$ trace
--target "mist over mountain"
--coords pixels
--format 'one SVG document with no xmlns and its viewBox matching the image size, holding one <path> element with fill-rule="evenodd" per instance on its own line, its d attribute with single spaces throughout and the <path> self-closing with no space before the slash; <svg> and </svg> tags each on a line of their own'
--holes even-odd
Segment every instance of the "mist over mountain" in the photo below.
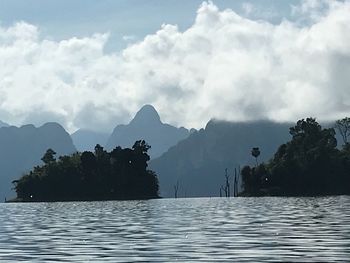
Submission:
<svg viewBox="0 0 350 263">
<path fill-rule="evenodd" d="M 48 148 L 52 148 L 57 153 L 57 157 L 61 155 L 68 154 L 75 152 L 76 150 L 69 135 L 62 126 L 56 123 L 47 123 L 42 126 L 37 128 L 32 125 L 25 125 L 21 127 L 17 127 L 13 126 L 0 128 L 0 199 L 1 202 L 5 197 L 9 198 L 14 196 L 14 192 L 11 191 L 12 185 L 12 181 L 19 178 L 23 172 L 27 171 L 33 168 L 33 166 L 41 163 L 41 158 Z"/>
<path fill-rule="evenodd" d="M 107 150 L 111 150 L 117 146 L 126 147 L 131 147 L 136 140 L 144 139 L 151 147 L 149 153 L 152 159 L 158 157 L 165 152 L 172 146 L 177 144 L 180 141 L 188 137 L 190 133 L 186 128 L 177 128 L 168 124 L 162 123 L 159 115 L 153 106 L 149 105 L 145 105 L 139 110 L 129 124 L 125 125 L 117 125 L 107 142 L 106 146 Z"/>
<path fill-rule="evenodd" d="M 220 187 L 224 182 L 225 168 L 228 168 L 229 174 L 233 175 L 234 168 L 242 167 L 247 164 L 254 165 L 255 160 L 251 155 L 251 149 L 259 146 L 261 153 L 259 161 L 266 161 L 272 157 L 280 144 L 284 143 L 290 139 L 289 128 L 294 125 L 287 123 L 276 123 L 267 121 L 247 122 L 239 122 L 235 123 L 213 120 L 208 122 L 205 128 L 193 133 L 186 139 L 180 142 L 165 153 L 160 157 L 150 161 L 150 166 L 158 175 L 160 186 L 161 196 L 166 197 L 174 197 L 174 186 L 179 180 L 179 196 L 218 196 Z"/>
<path fill-rule="evenodd" d="M 10 125 L 0 120 L 0 128 L 3 127 L 7 127 Z"/>
<path fill-rule="evenodd" d="M 93 151 L 96 144 L 105 145 L 110 135 L 111 134 L 101 132 L 97 132 L 90 130 L 82 129 L 80 129 L 70 135 L 73 141 L 73 143 L 77 150 L 81 152 L 86 151 Z"/>
</svg>

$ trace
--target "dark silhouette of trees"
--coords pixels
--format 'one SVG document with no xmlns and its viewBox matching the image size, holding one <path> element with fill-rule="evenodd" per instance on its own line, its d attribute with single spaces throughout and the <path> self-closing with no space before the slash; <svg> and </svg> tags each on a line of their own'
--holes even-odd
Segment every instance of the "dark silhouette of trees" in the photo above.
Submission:
<svg viewBox="0 0 350 263">
<path fill-rule="evenodd" d="M 261 195 L 259 194 L 262 184 L 263 176 L 265 172 L 265 168 L 263 164 L 258 165 L 260 166 L 254 167 L 244 166 L 242 169 L 241 174 L 242 176 L 243 186 L 246 192 L 252 195 Z"/>
<path fill-rule="evenodd" d="M 147 153 L 150 147 L 144 140 L 135 142 L 133 149 L 117 147 L 111 152 L 106 152 L 102 146 L 96 145 L 94 152 L 86 151 L 82 153 L 76 153 L 69 156 L 60 156 L 57 161 L 54 157 L 55 153 L 52 149 L 47 150 L 42 159 L 44 165 L 35 167 L 28 173 L 24 175 L 18 180 L 13 181 L 18 200 L 27 201 L 57 201 L 80 200 L 105 200 L 128 199 L 145 199 L 158 197 L 158 182 L 157 175 L 152 171 L 147 169 L 147 163 L 150 159 Z"/>
<path fill-rule="evenodd" d="M 322 128 L 314 118 L 308 118 L 297 121 L 296 126 L 290 128 L 290 133 L 292 137 L 291 141 L 281 145 L 278 149 L 273 158 L 266 164 L 261 164 L 257 167 L 251 168 L 247 166 L 242 169 L 242 178 L 245 191 L 244 195 L 309 195 L 350 194 L 350 148 L 347 143 L 342 150 L 336 148 L 337 144 L 335 136 L 335 130 L 331 128 L 326 129 Z"/>
<path fill-rule="evenodd" d="M 233 196 L 236 197 L 238 196 L 238 179 L 237 170 L 235 167 L 234 174 L 233 191 Z"/>
<path fill-rule="evenodd" d="M 55 157 L 54 157 L 56 153 L 55 151 L 50 148 L 49 148 L 41 159 L 45 164 L 50 164 L 48 163 L 53 162 L 55 161 Z"/>
<path fill-rule="evenodd" d="M 251 178 L 251 174 L 252 174 L 250 166 L 244 166 L 241 171 L 242 180 L 243 186 L 245 190 L 245 191 L 250 193 L 252 192 L 251 189 L 252 185 Z"/>
</svg>

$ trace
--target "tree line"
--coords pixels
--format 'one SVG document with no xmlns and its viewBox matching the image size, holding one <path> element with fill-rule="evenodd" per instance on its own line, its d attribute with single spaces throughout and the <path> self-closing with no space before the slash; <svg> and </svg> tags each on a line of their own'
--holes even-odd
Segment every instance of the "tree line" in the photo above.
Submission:
<svg viewBox="0 0 350 263">
<path fill-rule="evenodd" d="M 241 173 L 244 189 L 243 196 L 261 196 L 265 195 L 296 196 L 335 195 L 346 194 L 350 194 L 350 144 L 348 140 L 350 133 L 350 119 L 346 118 L 337 121 L 334 128 L 323 128 L 314 118 L 300 119 L 294 127 L 289 128 L 292 139 L 288 142 L 280 146 L 272 159 L 266 163 L 256 164 L 255 167 L 246 166 L 242 168 Z M 344 141 L 342 147 L 337 146 L 335 127 Z M 255 149 L 255 155 L 251 154 L 257 158 L 257 149 Z"/>
<path fill-rule="evenodd" d="M 39 166 L 35 166 L 29 173 L 25 174 L 18 180 L 13 181 L 14 189 L 17 194 L 17 200 L 24 201 L 60 201 L 83 200 L 111 200 L 140 199 L 159 198 L 158 193 L 159 189 L 157 175 L 152 171 L 147 169 L 149 159 L 148 151 L 150 147 L 143 139 L 135 142 L 132 148 L 127 148 L 123 149 L 118 146 L 110 152 L 105 151 L 103 147 L 97 144 L 94 152 L 87 151 L 80 153 L 78 152 L 71 155 L 62 156 L 56 159 L 54 150 L 48 149 L 42 158 L 44 164 Z"/>
</svg>

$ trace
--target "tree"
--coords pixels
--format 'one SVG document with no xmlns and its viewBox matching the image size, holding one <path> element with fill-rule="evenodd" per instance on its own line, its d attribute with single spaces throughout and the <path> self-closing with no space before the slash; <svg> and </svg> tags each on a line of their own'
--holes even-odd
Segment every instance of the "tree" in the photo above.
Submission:
<svg viewBox="0 0 350 263">
<path fill-rule="evenodd" d="M 251 153 L 254 158 L 255 156 L 256 162 L 256 166 L 258 166 L 258 157 L 260 154 L 260 152 L 259 147 L 254 147 L 253 149 L 252 147 Z"/>
<path fill-rule="evenodd" d="M 100 159 L 104 157 L 102 156 L 104 156 L 106 152 L 105 152 L 103 147 L 99 144 L 98 143 L 95 147 L 95 155 L 97 159 Z"/>
<path fill-rule="evenodd" d="M 147 166 L 147 162 L 150 160 L 150 156 L 148 154 L 148 150 L 152 147 L 144 140 L 139 140 L 135 142 L 132 148 L 134 152 L 134 156 L 133 160 L 135 164 L 135 166 L 141 169 L 146 169 L 148 165 Z"/>
<path fill-rule="evenodd" d="M 292 140 L 280 146 L 274 157 L 268 165 L 270 170 L 271 180 L 270 184 L 282 189 L 285 194 L 294 195 L 301 193 L 310 195 L 323 193 L 329 191 L 333 182 L 330 176 L 333 174 L 336 167 L 335 161 L 337 157 L 338 153 L 336 146 L 335 132 L 333 128 L 327 129 L 323 129 L 314 118 L 300 119 L 295 126 L 290 128 L 290 133 L 292 136 Z"/>
<path fill-rule="evenodd" d="M 348 143 L 348 139 L 350 135 L 350 118 L 346 117 L 340 120 L 337 120 L 335 124 L 335 127 L 339 132 L 342 137 L 344 145 L 346 145 Z"/>
<path fill-rule="evenodd" d="M 238 196 L 238 179 L 237 174 L 237 170 L 235 167 L 234 171 L 234 175 L 233 190 L 233 196 L 236 197 Z"/>
<path fill-rule="evenodd" d="M 57 161 L 54 157 L 55 153 L 52 149 L 48 149 L 42 158 L 44 165 L 40 166 L 36 166 L 28 173 L 24 175 L 18 180 L 13 181 L 18 198 L 24 201 L 57 201 L 80 200 L 142 199 L 157 198 L 159 189 L 157 175 L 152 171 L 147 169 L 147 162 L 149 158 L 146 151 L 151 147 L 144 141 L 136 143 L 134 149 L 117 147 L 110 153 L 104 150 L 100 145 L 96 145 L 95 149 L 95 153 L 86 151 L 82 153 L 75 153 L 71 155 L 61 156 Z"/>
<path fill-rule="evenodd" d="M 174 186 L 174 198 L 176 199 L 178 196 L 179 185 L 179 181 L 177 180 L 176 184 Z"/>
<path fill-rule="evenodd" d="M 229 179 L 228 170 L 226 167 L 225 172 L 225 189 L 226 197 L 230 197 L 230 186 Z"/>
<path fill-rule="evenodd" d="M 96 158 L 94 154 L 93 153 L 88 151 L 84 151 L 80 156 L 82 169 L 85 173 L 89 174 L 96 170 L 97 166 L 96 162 Z"/>
<path fill-rule="evenodd" d="M 134 150 L 141 153 L 147 153 L 148 151 L 151 147 L 145 140 L 139 140 L 135 142 L 132 148 Z"/>
<path fill-rule="evenodd" d="M 310 116 L 310 118 L 298 120 L 296 126 L 290 128 L 290 133 L 293 137 L 293 139 L 301 136 L 308 135 L 310 136 L 315 135 L 321 131 L 322 129 L 321 125 L 319 125 L 315 118 L 311 118 Z"/>
<path fill-rule="evenodd" d="M 243 186 L 245 190 L 245 191 L 249 192 L 251 187 L 251 175 L 252 171 L 250 167 L 251 166 L 244 166 L 241 171 Z"/>
<path fill-rule="evenodd" d="M 249 195 L 260 195 L 260 191 L 262 186 L 262 179 L 266 174 L 264 169 L 265 165 L 264 164 L 260 164 L 260 165 L 256 167 L 250 168 L 250 166 L 244 166 L 242 170 L 241 171 L 242 179 L 244 188 L 244 192 Z"/>
<path fill-rule="evenodd" d="M 350 193 L 350 178 L 349 174 L 350 166 L 350 144 L 346 143 L 342 150 L 336 149 L 337 143 L 335 136 L 335 130 L 332 128 L 323 128 L 314 118 L 300 119 L 294 127 L 290 127 L 291 140 L 285 143 L 280 146 L 272 159 L 266 164 L 261 164 L 253 168 L 245 166 L 241 172 L 244 189 L 244 194 L 252 196 L 259 195 L 308 195 L 345 194 Z M 253 147 L 252 156 L 254 151 Z"/>
<path fill-rule="evenodd" d="M 225 195 L 225 197 L 230 197 L 230 185 L 229 181 L 230 177 L 228 174 L 228 170 L 229 169 L 225 168 L 225 186 L 221 185 L 220 190 L 220 198 L 222 195 L 222 191 L 224 191 Z"/>
<path fill-rule="evenodd" d="M 54 157 L 56 153 L 55 151 L 50 148 L 46 151 L 46 152 L 41 159 L 46 165 L 55 161 L 55 157 Z"/>
</svg>

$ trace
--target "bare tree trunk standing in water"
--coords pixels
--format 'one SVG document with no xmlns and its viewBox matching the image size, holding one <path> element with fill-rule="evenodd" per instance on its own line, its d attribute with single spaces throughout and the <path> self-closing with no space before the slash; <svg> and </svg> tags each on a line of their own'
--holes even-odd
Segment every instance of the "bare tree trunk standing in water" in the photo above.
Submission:
<svg viewBox="0 0 350 263">
<path fill-rule="evenodd" d="M 237 197 L 238 195 L 238 187 L 237 174 L 237 170 L 235 167 L 234 180 L 234 190 L 233 188 L 234 193 L 234 197 Z"/>
<path fill-rule="evenodd" d="M 178 196 L 179 185 L 179 181 L 177 179 L 176 185 L 174 185 L 174 197 L 177 198 Z"/>
<path fill-rule="evenodd" d="M 225 197 L 230 197 L 230 189 L 229 176 L 227 170 L 228 170 L 226 167 L 225 172 L 225 186 L 221 186 L 220 189 L 220 197 L 222 197 L 222 191 L 226 192 L 225 193 Z"/>
<path fill-rule="evenodd" d="M 222 197 L 222 190 L 225 194 L 225 198 L 226 197 L 228 196 L 227 187 L 226 186 L 224 187 L 225 186 L 221 186 L 220 191 L 220 197 Z"/>
<path fill-rule="evenodd" d="M 225 174 L 226 182 L 225 189 L 226 197 L 230 197 L 230 189 L 229 176 L 227 171 L 228 171 L 227 167 L 225 170 Z"/>
</svg>

